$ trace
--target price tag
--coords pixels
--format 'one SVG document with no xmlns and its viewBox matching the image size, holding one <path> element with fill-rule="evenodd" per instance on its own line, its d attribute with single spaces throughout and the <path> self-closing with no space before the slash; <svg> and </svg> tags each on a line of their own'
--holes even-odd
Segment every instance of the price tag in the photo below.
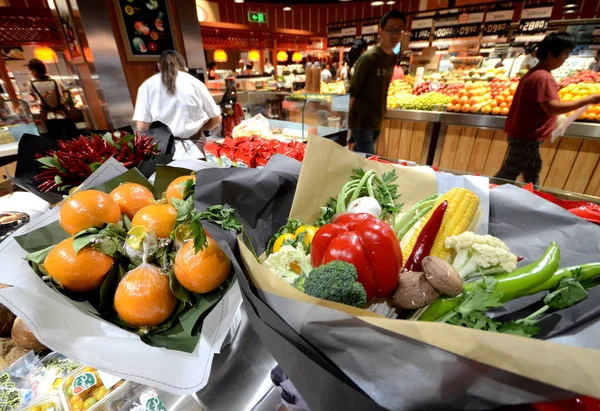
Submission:
<svg viewBox="0 0 600 411">
<path fill-rule="evenodd" d="M 456 37 L 475 37 L 479 35 L 481 28 L 481 24 L 477 23 L 473 24 L 464 24 L 456 27 Z"/>
<path fill-rule="evenodd" d="M 540 7 L 524 8 L 521 17 L 519 25 L 519 33 L 529 34 L 532 33 L 538 33 L 547 31 L 552 11 L 552 6 L 548 7 Z"/>
<path fill-rule="evenodd" d="M 442 39 L 453 38 L 457 36 L 457 27 L 455 26 L 449 26 L 447 27 L 436 27 L 434 31 L 434 39 Z"/>
<path fill-rule="evenodd" d="M 431 28 L 426 28 L 428 29 L 423 29 L 411 30 L 410 35 L 410 40 L 411 42 L 420 41 L 428 41 L 430 37 L 431 33 Z"/>
<path fill-rule="evenodd" d="M 534 33 L 543 32 L 547 31 L 549 19 L 539 19 L 537 20 L 521 20 L 519 27 L 519 33 Z"/>
<path fill-rule="evenodd" d="M 503 37 L 507 35 L 510 27 L 511 21 L 506 21 L 502 22 L 490 22 L 485 24 L 483 34 L 485 36 L 490 36 L 495 35 L 501 37 Z"/>
</svg>

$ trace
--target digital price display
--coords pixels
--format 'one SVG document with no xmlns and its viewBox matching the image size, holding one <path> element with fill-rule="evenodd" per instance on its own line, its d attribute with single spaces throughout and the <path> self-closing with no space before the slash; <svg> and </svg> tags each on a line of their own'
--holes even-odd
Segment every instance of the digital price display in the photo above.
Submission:
<svg viewBox="0 0 600 411">
<path fill-rule="evenodd" d="M 519 33 L 526 34 L 546 32 L 548 28 L 548 24 L 552 13 L 552 6 L 548 7 L 540 7 L 524 8 L 521 17 L 519 25 Z"/>
</svg>

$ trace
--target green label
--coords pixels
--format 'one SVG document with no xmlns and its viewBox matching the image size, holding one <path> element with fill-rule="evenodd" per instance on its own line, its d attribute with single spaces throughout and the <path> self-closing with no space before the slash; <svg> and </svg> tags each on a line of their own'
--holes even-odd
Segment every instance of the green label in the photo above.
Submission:
<svg viewBox="0 0 600 411">
<path fill-rule="evenodd" d="M 249 11 L 248 14 L 248 20 L 249 22 L 258 23 L 267 23 L 267 14 L 264 12 L 257 12 Z"/>
<path fill-rule="evenodd" d="M 145 408 L 146 411 L 167 411 L 163 404 L 159 398 L 158 396 L 155 396 L 150 398 L 146 401 Z"/>
<path fill-rule="evenodd" d="M 97 382 L 96 376 L 90 372 L 85 372 L 74 379 L 72 384 L 73 394 L 77 395 L 81 393 L 91 387 L 94 386 Z"/>
</svg>

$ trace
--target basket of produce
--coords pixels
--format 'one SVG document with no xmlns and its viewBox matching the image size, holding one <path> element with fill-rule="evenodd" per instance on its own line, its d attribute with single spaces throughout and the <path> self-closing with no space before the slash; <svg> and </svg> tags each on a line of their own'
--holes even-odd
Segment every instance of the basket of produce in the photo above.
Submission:
<svg viewBox="0 0 600 411">
<path fill-rule="evenodd" d="M 70 140 L 57 140 L 47 137 L 25 134 L 19 143 L 17 163 L 13 181 L 19 186 L 35 194 L 52 204 L 59 202 L 71 189 L 80 185 L 109 158 L 113 158 L 129 169 L 136 167 L 148 178 L 154 173 L 158 164 L 165 164 L 171 161 L 174 153 L 174 139 L 168 127 L 159 122 L 154 122 L 147 131 L 140 133 L 129 132 L 125 129 L 111 132 L 89 133 Z"/>
<path fill-rule="evenodd" d="M 158 167 L 153 186 L 136 168 L 128 170 L 114 159 L 109 159 L 57 207 L 23 227 L 1 244 L 0 254 L 5 267 L 0 282 L 13 286 L 3 290 L 0 300 L 9 309 L 20 317 L 39 342 L 80 362 L 117 376 L 180 394 L 195 392 L 207 383 L 213 355 L 218 352 L 240 303 L 239 290 L 233 281 L 230 261 L 204 228 L 208 224 L 214 224 L 211 229 L 239 230 L 231 208 L 218 206 L 197 212 L 194 206 L 194 177 L 189 170 L 165 166 Z M 92 407 L 99 400 L 97 389 L 85 398 L 70 393 L 78 402 Z"/>
<path fill-rule="evenodd" d="M 240 257 L 233 261 L 252 325 L 312 409 L 492 409 L 500 406 L 554 400 L 598 393 L 600 351 L 595 337 L 600 289 L 593 286 L 600 272 L 600 228 L 527 191 L 509 185 L 486 190 L 488 183 L 416 167 L 404 167 L 367 161 L 327 141 L 311 138 L 302 167 L 288 158 L 283 168 L 262 170 L 216 169 L 198 173 L 197 208 L 223 202 L 237 208 L 237 216 L 244 229 L 244 237 L 221 233 L 217 240 L 228 254 Z"/>
</svg>

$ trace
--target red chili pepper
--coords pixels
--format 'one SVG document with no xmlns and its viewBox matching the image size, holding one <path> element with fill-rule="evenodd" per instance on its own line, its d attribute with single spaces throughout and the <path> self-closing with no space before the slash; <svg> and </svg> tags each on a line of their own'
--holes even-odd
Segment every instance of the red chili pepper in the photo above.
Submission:
<svg viewBox="0 0 600 411">
<path fill-rule="evenodd" d="M 311 264 L 316 267 L 335 260 L 345 261 L 354 265 L 358 273 L 358 280 L 366 290 L 368 302 L 376 297 L 387 297 L 395 290 L 402 265 L 402 255 L 399 243 L 391 227 L 381 220 L 371 215 L 362 213 L 363 214 L 343 214 L 333 220 L 331 224 L 324 225 L 316 232 L 311 245 Z"/>
<path fill-rule="evenodd" d="M 425 257 L 429 255 L 441 226 L 448 202 L 444 201 L 435 209 L 430 218 L 426 223 L 418 236 L 414 247 L 408 259 L 404 268 L 408 271 L 421 271 L 422 267 L 422 262 Z"/>
</svg>

